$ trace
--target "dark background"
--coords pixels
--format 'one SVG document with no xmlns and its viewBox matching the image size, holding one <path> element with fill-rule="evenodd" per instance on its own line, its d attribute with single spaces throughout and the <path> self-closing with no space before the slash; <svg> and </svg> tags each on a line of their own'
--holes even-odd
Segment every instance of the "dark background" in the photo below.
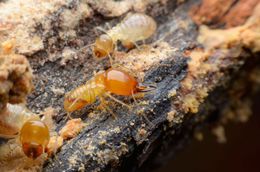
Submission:
<svg viewBox="0 0 260 172">
<path fill-rule="evenodd" d="M 176 158 L 167 163 L 165 166 L 154 172 L 223 172 L 229 172 L 233 171 L 238 172 L 260 172 L 260 93 L 254 99 L 253 110 L 253 114 L 246 123 L 238 123 L 232 122 L 228 123 L 225 127 L 227 142 L 226 144 L 218 144 L 215 137 L 210 131 L 206 131 L 209 129 L 204 129 L 203 133 L 205 138 L 201 142 L 194 139 L 184 150 L 180 151 Z"/>
</svg>

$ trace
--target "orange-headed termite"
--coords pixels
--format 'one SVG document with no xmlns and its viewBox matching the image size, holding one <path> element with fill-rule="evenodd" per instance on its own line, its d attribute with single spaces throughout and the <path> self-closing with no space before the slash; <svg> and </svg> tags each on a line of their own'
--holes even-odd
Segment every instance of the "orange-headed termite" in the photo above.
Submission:
<svg viewBox="0 0 260 172">
<path fill-rule="evenodd" d="M 123 46 L 127 48 L 129 48 L 133 46 L 137 41 L 144 40 L 150 37 L 155 31 L 157 27 L 157 25 L 153 18 L 145 14 L 139 13 L 135 13 L 129 15 L 120 23 L 108 31 L 104 34 L 100 35 L 95 41 L 93 45 L 93 52 L 95 56 L 99 58 L 107 56 L 114 51 L 114 49 L 115 45 L 118 40 L 122 42 Z"/>
<path fill-rule="evenodd" d="M 111 68 L 103 72 L 97 74 L 85 84 L 80 86 L 73 90 L 69 92 L 65 95 L 64 104 L 64 108 L 68 113 L 73 112 L 82 108 L 87 105 L 95 102 L 98 96 L 102 102 L 104 96 L 107 96 L 116 101 L 124 105 L 129 106 L 113 97 L 110 93 L 117 95 L 126 96 L 131 96 L 138 93 L 150 91 L 152 89 L 152 86 L 144 86 L 137 81 L 134 77 L 130 75 L 126 72 L 119 69 Z"/>
<path fill-rule="evenodd" d="M 21 144 L 22 144 L 22 148 L 25 155 L 30 158 L 35 159 L 44 153 L 46 149 L 50 139 L 50 132 L 46 124 L 42 121 L 38 119 L 32 119 L 27 121 L 26 121 L 22 127 L 19 135 Z"/>
<path fill-rule="evenodd" d="M 1 114 L 4 116 L 8 115 L 6 119 L 0 124 L 2 125 L 9 121 L 15 121 L 10 129 L 16 128 L 18 134 L 12 134 L 5 131 L 9 128 L 0 127 L 0 137 L 7 138 L 15 138 L 15 145 L 21 147 L 23 152 L 28 158 L 35 159 L 44 154 L 47 150 L 50 139 L 52 123 L 51 115 L 45 116 L 41 119 L 38 115 L 34 114 L 27 109 L 23 104 L 11 105 L 13 104 L 7 104 L 5 114 Z M 9 125 L 8 122 L 6 125 Z"/>
</svg>

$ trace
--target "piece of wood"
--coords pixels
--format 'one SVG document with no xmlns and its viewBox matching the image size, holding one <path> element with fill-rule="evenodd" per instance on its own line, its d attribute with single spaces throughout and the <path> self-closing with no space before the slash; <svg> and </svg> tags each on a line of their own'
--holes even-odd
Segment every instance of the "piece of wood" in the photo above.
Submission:
<svg viewBox="0 0 260 172">
<path fill-rule="evenodd" d="M 177 1 L 156 1 L 152 4 L 147 3 L 142 5 L 141 1 L 136 4 L 121 5 L 128 7 L 117 11 L 112 8 L 103 9 L 92 0 L 85 4 L 79 1 L 74 0 L 66 2 L 60 7 L 45 15 L 44 20 L 37 21 L 32 26 L 36 29 L 32 34 L 36 42 L 35 46 L 22 46 L 18 43 L 17 52 L 27 56 L 34 71 L 35 77 L 35 91 L 28 97 L 28 106 L 35 112 L 41 112 L 44 108 L 53 107 L 59 112 L 56 118 L 57 130 L 60 130 L 66 121 L 66 114 L 63 108 L 63 99 L 64 93 L 83 83 L 93 76 L 93 72 L 106 69 L 109 65 L 108 59 L 98 61 L 92 57 L 91 50 L 83 47 L 92 43 L 97 35 L 94 27 L 99 26 L 105 27 L 106 22 L 113 26 L 122 18 L 106 18 L 113 16 L 120 16 L 131 9 L 137 10 L 141 8 L 158 22 L 158 28 L 154 36 L 147 41 L 147 46 L 143 46 L 140 50 L 132 50 L 127 53 L 117 53 L 116 62 L 132 71 L 141 80 L 146 83 L 154 83 L 158 86 L 155 91 L 147 94 L 135 105 L 131 98 L 121 99 L 133 106 L 131 110 L 112 102 L 110 107 L 117 116 L 117 119 L 113 119 L 110 114 L 102 110 L 98 110 L 96 104 L 87 107 L 80 111 L 73 114 L 73 117 L 81 117 L 86 124 L 78 136 L 64 143 L 60 151 L 56 153 L 56 158 L 50 159 L 44 166 L 43 171 L 138 171 L 146 162 L 154 162 L 146 165 L 152 167 L 157 164 L 162 164 L 168 157 L 172 157 L 178 149 L 184 146 L 186 141 L 191 138 L 196 128 L 201 127 L 213 118 L 219 119 L 217 113 L 223 105 L 227 104 L 226 97 L 231 89 L 235 88 L 232 78 L 246 78 L 260 62 L 252 56 L 258 52 L 258 45 L 253 41 L 248 41 L 242 36 L 237 36 L 236 42 L 227 48 L 197 41 L 198 34 L 202 38 L 209 38 L 210 29 L 203 32 L 198 30 L 199 26 L 194 23 L 192 17 L 200 18 L 199 14 L 191 10 L 198 5 L 198 1 L 192 0 L 181 3 Z M 69 16 L 76 16 L 83 13 L 87 16 L 76 20 L 76 24 L 69 20 Z M 259 28 L 255 23 L 256 27 L 248 28 L 246 24 L 242 27 L 254 34 L 258 32 L 250 28 Z M 227 45 L 231 42 L 228 38 L 222 40 L 221 45 Z M 242 70 L 243 66 L 250 66 L 251 71 L 246 67 Z M 247 75 L 239 75 L 243 70 Z M 113 3 L 128 3 L 124 1 L 118 2 Z M 254 63 L 247 64 L 251 59 Z M 74 23 L 75 27 L 70 28 Z"/>
</svg>

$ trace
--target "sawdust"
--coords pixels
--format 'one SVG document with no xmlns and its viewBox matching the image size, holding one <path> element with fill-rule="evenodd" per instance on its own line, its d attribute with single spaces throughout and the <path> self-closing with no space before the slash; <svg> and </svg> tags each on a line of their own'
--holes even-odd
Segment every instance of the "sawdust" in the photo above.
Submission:
<svg viewBox="0 0 260 172">
<path fill-rule="evenodd" d="M 144 75 L 145 77 L 145 72 L 154 65 L 159 63 L 159 62 L 164 60 L 169 57 L 172 52 L 173 54 L 173 49 L 168 43 L 164 42 L 160 42 L 154 47 L 151 45 L 144 45 L 138 49 L 134 49 L 127 53 L 119 52 L 116 53 L 115 56 L 116 59 L 114 63 L 120 67 L 118 68 L 123 67 L 123 69 L 127 69 L 141 80 L 143 80 Z"/>
<path fill-rule="evenodd" d="M 8 102 L 13 103 L 24 103 L 27 95 L 31 92 L 33 88 L 32 79 L 32 72 L 29 63 L 25 57 L 21 55 L 15 54 L 0 54 L 0 98 L 1 96 L 0 103 L 0 109 L 4 109 L 4 108 Z"/>
<path fill-rule="evenodd" d="M 101 14 L 105 16 L 112 17 L 120 16 L 125 13 L 131 10 L 132 8 L 134 11 L 141 12 L 145 12 L 148 6 L 157 3 L 166 4 L 167 0 L 135 0 L 131 1 L 127 0 L 122 1 L 106 0 L 88 0 L 88 2 L 91 6 L 92 8 L 96 10 Z"/>
<path fill-rule="evenodd" d="M 167 119 L 169 122 L 173 122 L 176 114 L 176 110 L 173 110 L 167 113 Z"/>
<path fill-rule="evenodd" d="M 66 89 L 62 88 L 51 87 L 51 90 L 55 95 L 59 96 L 63 96 L 65 94 L 65 90 Z"/>
<path fill-rule="evenodd" d="M 40 50 L 44 49 L 44 38 L 52 28 L 51 24 L 53 19 L 49 17 L 51 13 L 53 14 L 63 7 L 69 4 L 70 2 L 69 0 L 61 1 L 63 0 L 45 1 L 22 0 L 16 1 L 10 0 L 5 3 L 1 3 L 0 8 L 0 14 L 2 23 L 10 23 L 9 30 L 5 29 L 3 34 L 0 33 L 0 40 L 15 39 L 16 43 L 15 48 L 18 53 L 30 55 Z M 79 3 L 78 8 L 69 10 L 65 9 L 60 17 L 60 21 L 62 21 L 58 24 L 62 27 L 62 31 L 66 30 L 68 31 L 74 28 L 78 23 L 80 19 L 88 17 L 91 15 L 91 10 L 86 3 Z M 42 30 L 42 32 L 37 28 L 39 25 Z"/>
<path fill-rule="evenodd" d="M 223 64 L 226 59 L 224 58 L 238 58 L 242 52 L 242 48 L 244 47 L 249 49 L 253 52 L 260 52 L 260 22 L 259 18 L 260 14 L 260 4 L 255 9 L 255 10 L 252 16 L 248 19 L 244 25 L 228 29 L 210 29 L 205 26 L 201 26 L 198 38 L 197 38 L 200 43 L 204 46 L 204 50 L 199 49 L 191 51 L 190 54 L 191 59 L 188 63 L 188 74 L 182 82 L 182 95 L 180 100 L 183 102 L 182 107 L 185 113 L 189 112 L 194 113 L 198 112 L 199 106 L 203 101 L 204 103 L 204 98 L 207 97 L 209 91 L 213 89 L 219 81 L 223 75 L 220 69 L 226 66 Z M 231 47 L 234 51 L 230 51 Z M 226 53 L 230 53 L 227 56 Z M 210 73 L 211 77 L 209 79 Z"/>
<path fill-rule="evenodd" d="M 41 50 L 47 51 L 49 60 L 54 60 L 63 56 L 60 56 L 60 49 L 58 43 L 59 41 L 66 42 L 77 39 L 76 28 L 82 20 L 92 17 L 95 12 L 107 17 L 114 17 L 122 15 L 133 9 L 134 11 L 141 12 L 145 12 L 146 8 L 153 4 L 160 3 L 165 4 L 167 0 L 151 0 L 153 1 L 145 0 L 124 1 L 104 0 L 87 0 L 75 2 L 69 0 L 61 1 L 63 0 L 45 1 L 21 0 L 16 1 L 12 0 L 0 4 L 0 41 L 2 42 L 6 40 L 15 39 L 16 41 L 14 48 L 18 54 L 22 54 L 30 56 Z M 61 64 L 64 65 L 70 58 L 64 54 L 64 59 Z M 72 47 L 70 51 L 75 51 Z M 46 49 L 46 43 L 49 48 Z"/>
<path fill-rule="evenodd" d="M 47 154 L 44 154 L 34 160 L 32 160 L 28 158 L 24 155 L 20 146 L 17 146 L 17 141 L 13 140 L 12 140 L 5 144 L 6 145 L 1 145 L 0 150 L 0 162 L 1 170 L 11 172 L 34 172 L 39 171 L 42 169 L 44 161 L 46 160 L 47 156 Z"/>
<path fill-rule="evenodd" d="M 141 140 L 139 139 L 141 138 L 147 137 L 147 130 L 146 130 L 143 128 L 139 128 L 137 132 L 137 137 L 136 135 L 137 140 Z"/>
<path fill-rule="evenodd" d="M 59 132 L 59 133 L 64 140 L 70 139 L 76 137 L 81 130 L 84 126 L 84 124 L 80 118 L 76 118 L 78 119 L 72 119 L 68 121 L 65 125 Z"/>
<path fill-rule="evenodd" d="M 172 98 L 177 95 L 177 90 L 175 89 L 171 89 L 173 90 L 170 90 L 168 94 L 168 98 Z"/>
<path fill-rule="evenodd" d="M 105 149 L 97 152 L 98 161 L 100 164 L 119 163 L 119 157 L 127 153 L 128 151 L 128 145 L 122 142 L 121 142 L 119 146 L 116 147 L 118 148 Z"/>
</svg>

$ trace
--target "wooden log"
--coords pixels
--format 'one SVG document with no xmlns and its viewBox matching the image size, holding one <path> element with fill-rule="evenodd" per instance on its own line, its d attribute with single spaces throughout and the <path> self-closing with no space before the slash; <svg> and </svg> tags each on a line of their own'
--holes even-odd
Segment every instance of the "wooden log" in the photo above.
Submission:
<svg viewBox="0 0 260 172">
<path fill-rule="evenodd" d="M 16 52 L 27 56 L 34 71 L 35 79 L 35 91 L 28 97 L 28 106 L 35 112 L 41 112 L 44 108 L 53 107 L 59 112 L 55 120 L 57 124 L 57 130 L 61 129 L 66 121 L 66 114 L 63 108 L 63 101 L 64 93 L 83 83 L 92 77 L 94 71 L 104 70 L 109 67 L 109 59 L 99 60 L 94 59 L 90 49 L 83 47 L 92 43 L 99 33 L 95 34 L 97 26 L 105 27 L 106 22 L 112 26 L 119 22 L 128 10 L 143 11 L 152 16 L 157 21 L 158 27 L 155 35 L 147 41 L 147 45 L 127 52 L 117 52 L 115 56 L 117 65 L 127 68 L 141 80 L 146 83 L 154 83 L 157 87 L 155 91 L 147 94 L 139 100 L 139 104 L 135 105 L 131 98 L 117 97 L 130 104 L 132 108 L 131 110 L 111 102 L 110 107 L 117 116 L 117 119 L 113 119 L 110 113 L 96 108 L 96 104 L 88 106 L 82 110 L 73 114 L 73 118 L 79 117 L 83 119 L 86 125 L 76 137 L 64 143 L 60 151 L 56 153 L 57 158 L 50 159 L 44 166 L 43 171 L 138 171 L 145 163 L 154 162 L 146 165 L 152 167 L 157 164 L 162 164 L 165 158 L 173 156 L 178 149 L 185 146 L 185 142 L 192 137 L 194 131 L 210 121 L 219 121 L 220 108 L 229 104 L 226 97 L 233 97 L 229 94 L 231 89 L 235 89 L 236 85 L 231 83 L 237 78 L 248 83 L 254 83 L 258 79 L 247 80 L 256 72 L 260 61 L 253 56 L 260 50 L 259 42 L 256 38 L 259 34 L 259 5 L 255 7 L 254 13 L 247 16 L 243 22 L 239 21 L 239 26 L 231 29 L 215 30 L 200 26 L 202 22 L 199 8 L 197 0 L 191 0 L 186 2 L 176 1 L 139 1 L 132 3 L 125 1 L 83 1 L 72 0 L 61 3 L 53 2 L 49 11 L 36 11 L 42 7 L 37 7 L 35 11 L 43 15 L 37 18 L 31 17 L 28 24 L 24 23 L 13 29 L 10 35 L 2 39 L 10 39 L 11 35 L 16 35 L 19 30 L 24 30 L 22 38 L 17 37 Z M 231 11 L 235 3 L 239 4 L 243 0 L 221 5 L 222 12 L 217 21 L 213 21 L 212 26 L 216 27 L 221 17 Z M 206 24 L 212 24 L 207 20 Z M 250 90 L 246 93 L 251 94 Z"/>
</svg>

